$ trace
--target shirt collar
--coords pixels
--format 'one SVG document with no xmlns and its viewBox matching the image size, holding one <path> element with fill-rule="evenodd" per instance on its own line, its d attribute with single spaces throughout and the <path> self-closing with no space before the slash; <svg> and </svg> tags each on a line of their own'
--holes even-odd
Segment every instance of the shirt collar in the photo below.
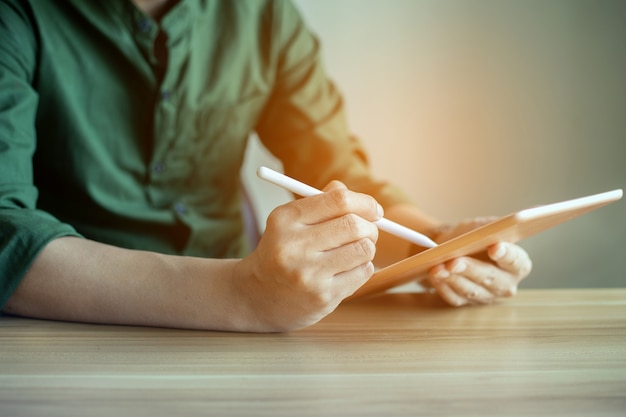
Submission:
<svg viewBox="0 0 626 417">
<path fill-rule="evenodd" d="M 200 13 L 202 8 L 201 4 L 202 0 L 181 0 L 162 17 L 161 21 L 157 23 L 154 19 L 147 15 L 137 8 L 131 0 L 104 0 L 99 2 L 125 24 L 136 36 L 154 39 L 160 29 L 166 32 L 171 43 L 175 42 L 187 33 L 192 24 L 194 17 Z"/>
</svg>

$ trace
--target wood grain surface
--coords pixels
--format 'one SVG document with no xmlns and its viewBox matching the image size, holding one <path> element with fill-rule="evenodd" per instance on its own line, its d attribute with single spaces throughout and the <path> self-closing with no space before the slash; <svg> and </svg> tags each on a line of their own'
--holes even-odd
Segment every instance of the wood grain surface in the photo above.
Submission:
<svg viewBox="0 0 626 417">
<path fill-rule="evenodd" d="M 432 294 L 393 294 L 345 303 L 320 323 L 301 331 L 284 334 L 246 334 L 83 324 L 0 317 L 0 417 L 25 416 L 255 416 L 445 416 L 531 416 L 626 416 L 626 289 L 563 290 L 522 290 L 516 297 L 483 307 L 448 308 Z"/>
</svg>

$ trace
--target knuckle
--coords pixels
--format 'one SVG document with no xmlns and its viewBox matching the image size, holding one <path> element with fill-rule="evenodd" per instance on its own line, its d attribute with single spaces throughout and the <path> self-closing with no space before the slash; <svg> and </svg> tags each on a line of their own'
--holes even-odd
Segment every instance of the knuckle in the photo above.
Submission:
<svg viewBox="0 0 626 417">
<path fill-rule="evenodd" d="M 279 208 L 276 208 L 269 214 L 266 220 L 266 230 L 271 231 L 269 230 L 274 230 L 278 227 L 279 217 L 279 213 L 278 215 Z"/>
<path fill-rule="evenodd" d="M 310 275 L 306 269 L 300 268 L 291 268 L 290 270 L 286 271 L 287 285 L 292 292 L 299 294 L 308 294 L 308 297 L 311 297 L 311 295 L 316 296 L 316 288 L 314 285 L 314 280 L 312 280 Z"/>
<path fill-rule="evenodd" d="M 285 219 L 292 219 L 298 216 L 298 210 L 294 205 L 290 204 L 286 204 L 277 207 L 271 211 L 267 218 L 266 223 L 266 229 L 272 230 L 276 230 L 281 228 L 285 223 Z"/>
<path fill-rule="evenodd" d="M 350 213 L 341 217 L 341 222 L 343 228 L 349 231 L 350 235 L 355 236 L 360 236 L 362 232 L 361 224 L 360 220 L 357 215 Z"/>
<path fill-rule="evenodd" d="M 269 236 L 270 235 L 274 234 L 281 230 L 280 221 L 275 217 L 270 214 L 267 218 L 266 221 L 265 230 L 265 234 Z"/>
<path fill-rule="evenodd" d="M 359 216 L 353 213 L 349 213 L 341 217 L 341 227 L 345 228 L 353 238 L 357 239 L 366 238 L 370 239 L 372 242 L 376 242 L 378 238 L 378 228 L 374 224 L 363 219 Z"/>
<path fill-rule="evenodd" d="M 337 189 L 327 193 L 330 199 L 330 202 L 334 208 L 338 210 L 343 212 L 348 211 L 351 201 L 351 194 L 349 190 L 345 189 Z"/>
<path fill-rule="evenodd" d="M 482 299 L 482 297 L 477 290 L 472 290 L 466 294 L 466 298 L 470 299 L 468 300 L 478 301 Z"/>
<path fill-rule="evenodd" d="M 327 306 L 332 305 L 335 301 L 334 297 L 330 291 L 311 291 L 309 295 L 309 301 L 310 305 L 317 309 L 326 309 Z"/>
<path fill-rule="evenodd" d="M 371 261 L 374 257 L 376 250 L 374 243 L 370 239 L 363 238 L 352 244 L 353 252 L 353 256 L 357 259 L 363 259 L 369 261 Z"/>
<path fill-rule="evenodd" d="M 308 285 L 308 282 L 304 275 L 301 271 L 296 269 L 291 271 L 289 275 L 289 288 L 297 293 L 305 293 L 310 292 Z"/>
<path fill-rule="evenodd" d="M 268 254 L 270 263 L 277 269 L 280 271 L 291 271 L 292 267 L 290 266 L 294 265 L 294 257 L 288 245 L 280 245 L 276 247 Z"/>
</svg>

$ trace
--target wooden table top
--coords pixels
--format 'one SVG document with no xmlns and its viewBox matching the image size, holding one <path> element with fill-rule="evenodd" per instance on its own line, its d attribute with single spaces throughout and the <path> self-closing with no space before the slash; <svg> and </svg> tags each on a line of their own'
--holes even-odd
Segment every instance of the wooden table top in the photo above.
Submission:
<svg viewBox="0 0 626 417">
<path fill-rule="evenodd" d="M 250 334 L 82 324 L 0 317 L 0 416 L 182 416 L 186 415 L 247 416 L 375 416 L 415 415 L 597 416 L 626 416 L 626 289 L 581 289 L 573 290 L 521 290 L 517 296 L 490 306 L 447 308 L 436 296 L 428 294 L 393 294 L 343 304 L 327 318 L 310 328 L 288 334 Z"/>
</svg>

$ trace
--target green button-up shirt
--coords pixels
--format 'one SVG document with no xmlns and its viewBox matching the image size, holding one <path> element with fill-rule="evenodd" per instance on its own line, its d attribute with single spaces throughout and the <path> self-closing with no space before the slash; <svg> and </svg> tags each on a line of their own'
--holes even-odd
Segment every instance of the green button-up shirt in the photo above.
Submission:
<svg viewBox="0 0 626 417">
<path fill-rule="evenodd" d="M 249 132 L 256 131 L 267 148 L 283 162 L 286 173 L 320 188 L 332 179 L 341 179 L 354 189 L 374 195 L 384 206 L 407 201 L 394 187 L 370 179 L 362 146 L 347 131 L 340 95 L 323 72 L 317 39 L 308 31 L 296 9 L 288 1 L 188 0 L 179 2 L 158 23 L 142 13 L 128 0 L 32 0 L 0 0 L 0 306 L 6 302 L 41 249 L 52 239 L 72 234 L 123 247 L 207 257 L 240 257 L 246 253 L 240 209 L 239 173 Z"/>
</svg>

